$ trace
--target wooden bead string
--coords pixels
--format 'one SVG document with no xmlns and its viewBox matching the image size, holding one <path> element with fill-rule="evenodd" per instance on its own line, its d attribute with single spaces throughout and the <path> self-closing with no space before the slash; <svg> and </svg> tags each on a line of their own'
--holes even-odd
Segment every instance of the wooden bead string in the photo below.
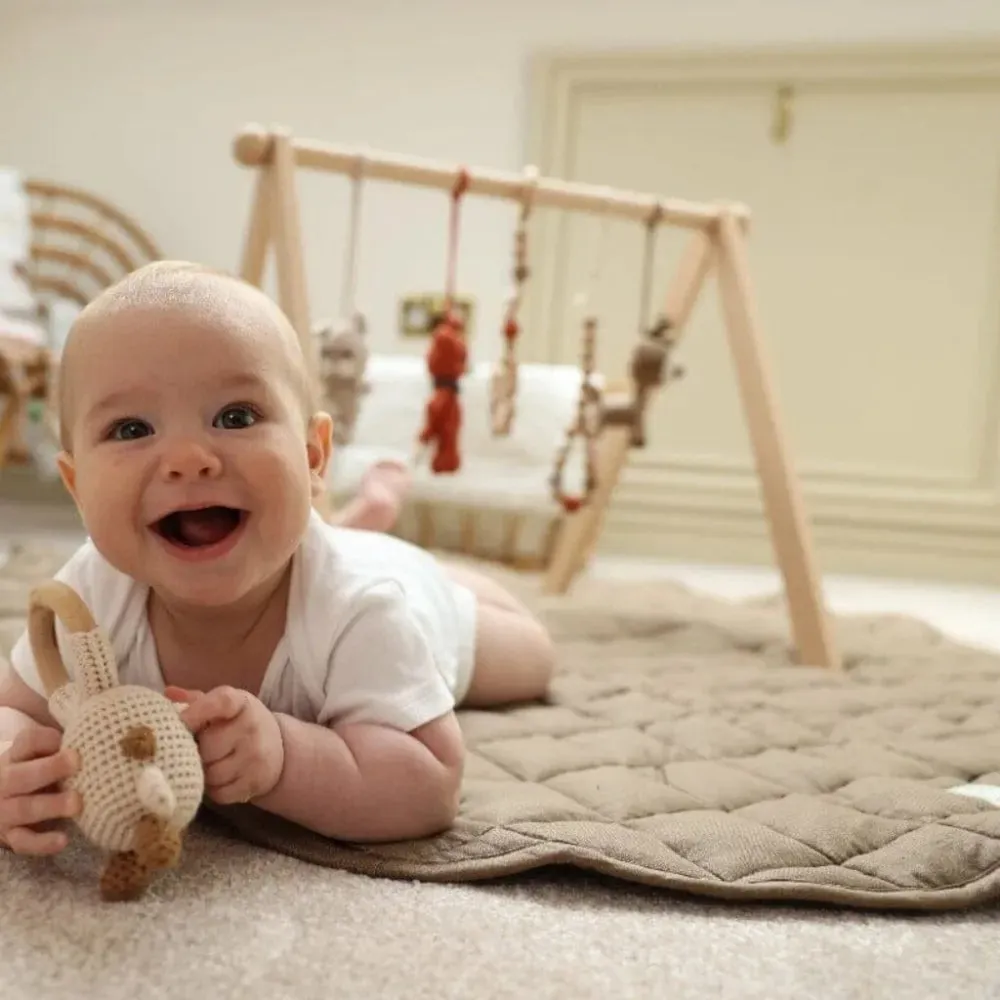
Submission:
<svg viewBox="0 0 1000 1000">
<path fill-rule="evenodd" d="M 589 316 L 584 322 L 581 364 L 582 382 L 574 421 L 567 431 L 563 442 L 556 455 L 555 464 L 550 480 L 553 497 L 567 513 L 572 513 L 589 503 L 597 486 L 596 465 L 596 443 L 601 425 L 601 395 L 594 383 L 594 368 L 597 326 L 597 319 Z M 585 472 L 583 492 L 579 494 L 570 494 L 564 488 L 565 467 L 575 438 L 583 439 Z"/>
<path fill-rule="evenodd" d="M 590 314 L 584 319 L 581 352 L 581 385 L 575 420 L 566 431 L 564 442 L 557 451 L 550 482 L 553 497 L 568 514 L 574 512 L 589 502 L 597 485 L 596 468 L 596 440 L 602 425 L 602 397 L 593 380 L 596 350 L 597 320 Z M 584 487 L 581 494 L 569 494 L 564 488 L 565 467 L 574 441 L 578 437 L 582 437 L 584 444 Z M 585 310 L 601 276 L 608 243 L 610 219 L 605 216 L 594 262 L 586 289 L 575 302 Z"/>
<path fill-rule="evenodd" d="M 520 332 L 518 316 L 523 299 L 524 287 L 530 275 L 527 259 L 527 225 L 529 220 L 538 173 L 536 168 L 529 166 L 526 170 L 526 182 L 515 237 L 513 280 L 513 292 L 508 301 L 503 326 L 504 343 L 502 356 L 496 367 L 491 381 L 490 410 L 492 434 L 497 437 L 509 436 L 513 426 L 516 404 L 518 364 L 517 357 L 517 342 Z"/>
</svg>

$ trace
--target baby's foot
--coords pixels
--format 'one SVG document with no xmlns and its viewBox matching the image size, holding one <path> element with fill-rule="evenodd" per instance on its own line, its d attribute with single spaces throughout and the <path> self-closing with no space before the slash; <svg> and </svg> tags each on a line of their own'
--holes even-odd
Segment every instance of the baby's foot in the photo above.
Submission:
<svg viewBox="0 0 1000 1000">
<path fill-rule="evenodd" d="M 384 532 L 389 531 L 395 524 L 399 516 L 405 496 L 411 484 L 411 477 L 408 469 L 404 463 L 392 460 L 383 460 L 376 463 L 367 470 L 362 479 L 359 495 L 352 506 L 349 527 Z"/>
</svg>

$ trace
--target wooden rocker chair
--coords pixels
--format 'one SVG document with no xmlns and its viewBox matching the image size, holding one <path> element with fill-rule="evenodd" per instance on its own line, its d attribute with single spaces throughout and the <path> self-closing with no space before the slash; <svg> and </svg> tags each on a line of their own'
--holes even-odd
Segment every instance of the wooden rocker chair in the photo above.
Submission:
<svg viewBox="0 0 1000 1000">
<path fill-rule="evenodd" d="M 23 438 L 24 421 L 33 402 L 41 402 L 50 433 L 57 433 L 53 394 L 58 348 L 53 335 L 53 319 L 61 303 L 76 311 L 87 305 L 95 296 L 133 270 L 163 256 L 154 242 L 139 225 L 109 202 L 86 191 L 46 181 L 29 179 L 22 184 L 30 209 L 30 244 L 19 270 L 33 298 L 35 313 L 31 318 L 48 338 L 39 342 L 0 334 L 0 471 L 7 464 L 28 464 L 32 458 Z"/>
</svg>

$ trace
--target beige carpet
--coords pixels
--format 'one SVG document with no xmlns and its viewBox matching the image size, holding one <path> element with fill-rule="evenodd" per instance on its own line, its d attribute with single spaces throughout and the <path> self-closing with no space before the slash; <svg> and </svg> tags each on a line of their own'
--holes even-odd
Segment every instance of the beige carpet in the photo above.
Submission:
<svg viewBox="0 0 1000 1000">
<path fill-rule="evenodd" d="M 1000 977 L 1000 952 L 995 945 L 995 908 L 932 916 L 886 916 L 836 909 L 709 902 L 568 870 L 545 870 L 495 883 L 448 885 L 370 878 L 303 863 L 200 828 L 191 839 L 184 870 L 163 881 L 149 899 L 133 906 L 107 908 L 96 901 L 93 882 L 96 857 L 77 844 L 54 864 L 0 856 L 0 998 L 242 997 L 252 990 L 274 998 L 347 997 L 700 997 L 966 997 L 990 995 Z M 674 587 L 606 588 L 584 585 L 571 601 L 542 602 L 567 657 L 578 656 L 583 641 L 609 658 L 661 638 L 667 621 L 676 642 L 704 649 L 706 603 Z M 0 577 L 0 650 L 14 635 L 25 581 L 51 573 L 53 553 L 22 552 Z M 952 656 L 984 665 L 988 659 L 956 649 L 914 622 L 881 622 L 876 629 L 897 637 L 898 650 L 915 662 Z M 779 614 L 710 603 L 711 624 L 757 621 L 756 656 L 782 658 L 784 646 Z M 873 623 L 854 622 L 841 628 L 850 650 L 852 633 L 872 631 Z M 596 628 L 594 607 L 604 612 Z"/>
</svg>

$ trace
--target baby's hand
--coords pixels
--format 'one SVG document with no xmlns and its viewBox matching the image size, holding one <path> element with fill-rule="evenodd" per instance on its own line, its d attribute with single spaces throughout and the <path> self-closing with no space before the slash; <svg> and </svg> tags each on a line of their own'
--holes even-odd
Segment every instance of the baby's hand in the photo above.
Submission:
<svg viewBox="0 0 1000 1000">
<path fill-rule="evenodd" d="M 270 792 L 277 784 L 283 771 L 284 753 L 282 736 L 276 717 L 261 701 L 248 692 L 230 687 L 218 687 L 206 693 L 168 686 L 165 694 L 173 701 L 187 703 L 181 717 L 197 738 L 205 771 L 206 791 L 212 800 L 220 804 L 244 803 Z"/>
<path fill-rule="evenodd" d="M 40 726 L 33 726 L 19 732 L 11 745 L 0 757 L 0 842 L 6 843 L 15 853 L 29 855 L 53 855 L 63 850 L 69 844 L 66 832 L 50 827 L 53 822 L 78 816 L 82 809 L 82 799 L 77 791 L 58 791 L 57 784 L 73 775 L 79 768 L 79 756 L 74 750 L 61 750 L 62 734 L 56 729 Z"/>
</svg>

